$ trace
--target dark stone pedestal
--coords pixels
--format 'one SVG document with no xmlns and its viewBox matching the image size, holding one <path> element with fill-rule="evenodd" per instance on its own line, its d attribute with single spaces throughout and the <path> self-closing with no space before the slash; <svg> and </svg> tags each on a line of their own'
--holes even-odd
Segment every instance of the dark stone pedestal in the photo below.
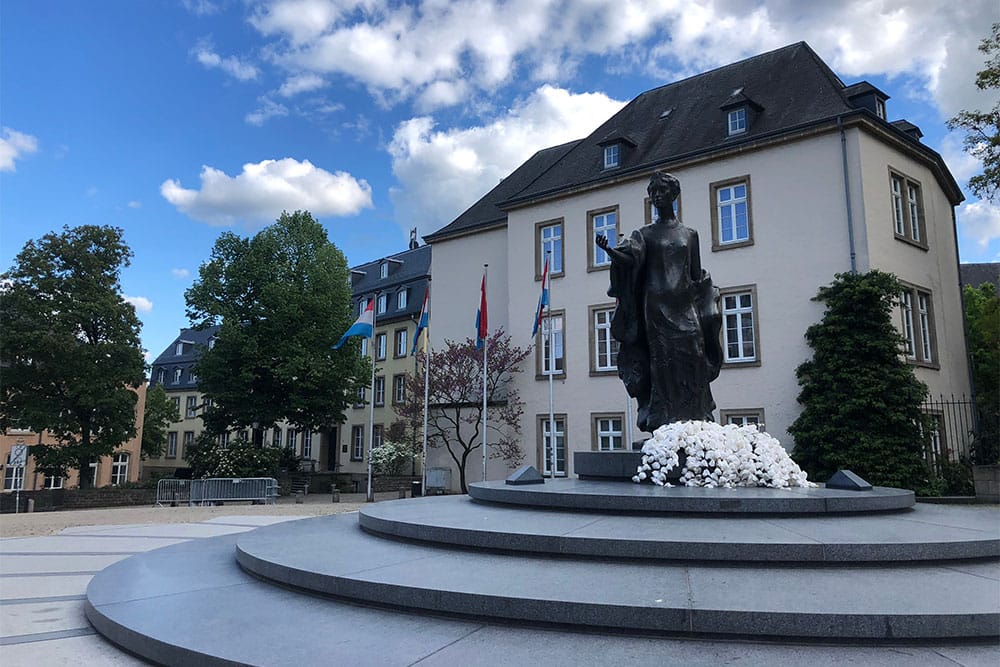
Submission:
<svg viewBox="0 0 1000 667">
<path fill-rule="evenodd" d="M 580 479 L 631 481 L 632 476 L 635 475 L 642 461 L 642 452 L 637 450 L 629 451 L 579 451 L 574 453 L 574 470 Z M 668 474 L 668 481 L 675 484 L 678 480 L 684 465 L 685 457 L 682 452 L 678 465 Z"/>
</svg>

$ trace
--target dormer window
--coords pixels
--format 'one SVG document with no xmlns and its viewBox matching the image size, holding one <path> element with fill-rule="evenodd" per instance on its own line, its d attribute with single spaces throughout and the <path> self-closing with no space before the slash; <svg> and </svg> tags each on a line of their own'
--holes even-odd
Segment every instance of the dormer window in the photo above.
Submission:
<svg viewBox="0 0 1000 667">
<path fill-rule="evenodd" d="M 621 151 L 620 144 L 615 143 L 604 147 L 604 169 L 618 168 L 620 162 L 620 157 Z"/>
<path fill-rule="evenodd" d="M 174 369 L 173 380 L 173 384 L 180 384 L 182 376 L 182 369 L 178 368 Z"/>
<path fill-rule="evenodd" d="M 888 119 L 887 118 L 885 100 L 880 98 L 876 97 L 875 104 L 876 102 L 876 113 L 878 117 L 884 120 Z"/>
<path fill-rule="evenodd" d="M 397 309 L 402 310 L 407 307 L 408 297 L 408 289 L 403 289 L 397 293 Z"/>
<path fill-rule="evenodd" d="M 387 294 L 379 294 L 377 301 L 377 310 L 378 314 L 382 314 L 386 312 L 387 308 Z"/>
<path fill-rule="evenodd" d="M 216 343 L 216 339 L 217 338 L 213 337 L 209 339 L 208 343 L 208 347 L 209 349 L 213 349 Z"/>
<path fill-rule="evenodd" d="M 379 275 L 380 279 L 384 279 L 388 277 L 389 273 L 389 262 L 383 262 L 380 266 L 379 271 Z"/>
<path fill-rule="evenodd" d="M 182 355 L 184 352 L 184 346 L 183 342 L 178 342 L 176 343 L 175 348 L 175 355 Z"/>
<path fill-rule="evenodd" d="M 747 132 L 747 109 L 745 106 L 728 111 L 728 135 L 731 136 Z"/>
</svg>

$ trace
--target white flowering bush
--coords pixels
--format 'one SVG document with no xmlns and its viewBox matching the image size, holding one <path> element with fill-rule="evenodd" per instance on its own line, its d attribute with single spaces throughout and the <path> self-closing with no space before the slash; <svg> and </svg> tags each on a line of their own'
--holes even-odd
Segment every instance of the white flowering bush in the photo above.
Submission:
<svg viewBox="0 0 1000 667">
<path fill-rule="evenodd" d="M 680 464 L 679 453 L 683 450 L 687 456 L 680 476 L 680 483 L 687 486 L 716 487 L 764 487 L 779 488 L 816 486 L 789 456 L 777 439 L 753 426 L 721 425 L 713 422 L 697 421 L 686 421 L 664 425 L 657 429 L 642 448 L 643 459 L 632 481 L 639 483 L 647 479 L 660 486 L 674 486 L 667 482 L 668 473 Z"/>
</svg>

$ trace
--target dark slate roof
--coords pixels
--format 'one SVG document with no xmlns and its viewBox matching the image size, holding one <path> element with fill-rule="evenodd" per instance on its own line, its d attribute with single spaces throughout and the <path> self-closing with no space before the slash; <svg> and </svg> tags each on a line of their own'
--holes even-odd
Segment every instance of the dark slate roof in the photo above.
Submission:
<svg viewBox="0 0 1000 667">
<path fill-rule="evenodd" d="M 167 390 L 182 389 L 191 389 L 196 387 L 196 383 L 190 381 L 190 369 L 199 358 L 201 349 L 208 346 L 209 340 L 217 334 L 220 326 L 212 326 L 201 330 L 189 328 L 181 329 L 180 333 L 164 351 L 154 360 L 151 370 L 150 387 L 159 384 L 158 371 L 165 370 L 164 386 Z M 181 383 L 176 384 L 172 382 L 174 370 L 178 368 L 182 369 Z M 184 352 L 180 355 L 175 354 L 177 342 L 184 342 Z"/>
<path fill-rule="evenodd" d="M 580 142 L 578 140 L 539 151 L 452 222 L 439 230 L 423 237 L 426 242 L 431 243 L 472 230 L 506 223 L 507 218 L 506 213 L 499 208 L 497 204 L 515 195 L 548 169 Z"/>
<path fill-rule="evenodd" d="M 961 281 L 963 285 L 970 285 L 976 287 L 982 284 L 992 282 L 1000 290 L 1000 263 L 963 263 L 959 265 Z"/>
<path fill-rule="evenodd" d="M 431 267 L 431 246 L 425 245 L 416 248 L 360 265 L 351 268 L 352 282 L 352 295 L 357 313 L 357 304 L 362 297 L 370 296 L 377 291 L 386 292 L 389 296 L 387 312 L 377 316 L 379 321 L 395 320 L 419 314 Z M 396 293 L 403 288 L 410 289 L 406 307 L 400 310 L 396 308 Z M 380 279 L 380 265 L 389 260 L 389 276 L 384 279 Z"/>
<path fill-rule="evenodd" d="M 615 177 L 631 171 L 648 170 L 660 164 L 754 140 L 769 134 L 785 131 L 856 110 L 843 94 L 844 84 L 803 41 L 789 46 L 648 91 L 638 96 L 586 138 L 578 143 L 556 164 L 508 202 L 514 203 Z M 615 131 L 626 133 L 638 144 L 625 155 L 620 168 L 604 170 L 599 143 Z M 738 99 L 757 105 L 762 110 L 751 119 L 748 132 L 732 137 L 727 137 L 727 116 L 720 109 Z M 660 117 L 668 108 L 673 110 L 665 119 Z"/>
<path fill-rule="evenodd" d="M 890 96 L 867 81 L 863 81 L 845 87 L 844 92 L 845 96 L 849 98 L 869 94 L 874 94 L 885 100 L 890 99 Z"/>
</svg>

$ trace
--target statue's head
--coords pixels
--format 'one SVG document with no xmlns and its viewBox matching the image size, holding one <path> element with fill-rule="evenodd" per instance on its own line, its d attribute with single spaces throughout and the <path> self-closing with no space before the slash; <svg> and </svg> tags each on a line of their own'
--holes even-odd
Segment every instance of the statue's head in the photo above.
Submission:
<svg viewBox="0 0 1000 667">
<path fill-rule="evenodd" d="M 665 198 L 671 203 L 676 200 L 680 193 L 680 184 L 677 178 L 667 172 L 657 171 L 652 174 L 647 188 L 647 192 L 654 201 L 658 199 L 657 194 Z"/>
</svg>

